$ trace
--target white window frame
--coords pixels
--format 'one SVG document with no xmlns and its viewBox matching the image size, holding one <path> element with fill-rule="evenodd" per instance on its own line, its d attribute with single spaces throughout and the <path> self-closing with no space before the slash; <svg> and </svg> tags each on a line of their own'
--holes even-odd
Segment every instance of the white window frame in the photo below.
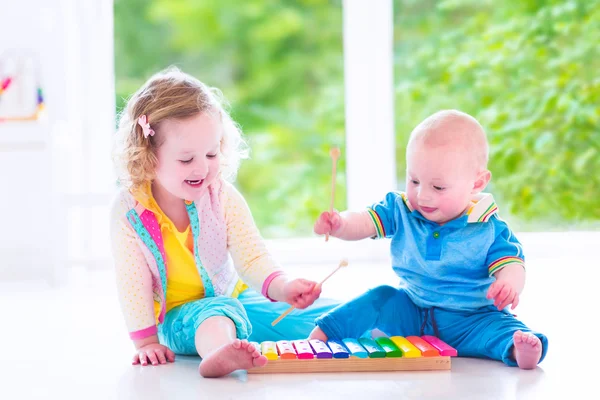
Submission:
<svg viewBox="0 0 600 400">
<path fill-rule="evenodd" d="M 343 10 L 343 33 L 346 139 L 346 169 L 348 209 L 359 210 L 382 199 L 388 191 L 395 190 L 397 186 L 396 171 L 394 113 L 393 46 L 393 0 L 344 0 L 342 4 Z M 307 238 L 286 240 L 272 240 L 270 246 L 280 262 L 291 264 L 333 263 L 342 258 L 363 262 L 379 262 L 389 260 L 389 244 L 387 240 L 364 240 L 360 242 L 343 242 L 333 238 L 326 244 L 322 238 Z"/>
<path fill-rule="evenodd" d="M 361 0 L 343 0 L 343 18 L 345 98 L 347 169 L 347 188 L 348 208 L 353 209 L 363 208 L 382 198 L 384 194 L 396 188 L 396 167 L 394 125 L 393 35 L 393 5 L 392 0 L 365 1 Z"/>
</svg>

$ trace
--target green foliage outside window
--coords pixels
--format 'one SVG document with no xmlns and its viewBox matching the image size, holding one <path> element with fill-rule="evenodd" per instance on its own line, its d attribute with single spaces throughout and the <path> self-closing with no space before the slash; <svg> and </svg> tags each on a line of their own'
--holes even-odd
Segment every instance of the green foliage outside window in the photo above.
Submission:
<svg viewBox="0 0 600 400">
<path fill-rule="evenodd" d="M 488 0 L 408 1 L 396 0 L 395 4 L 396 82 L 396 119 L 399 144 L 405 143 L 412 128 L 425 116 L 441 108 L 459 108 L 477 117 L 487 130 L 491 146 L 490 170 L 493 174 L 492 190 L 500 202 L 500 207 L 522 220 L 571 223 L 600 220 L 600 0 L 556 1 L 537 0 L 500 2 Z M 397 156 L 400 172 L 405 168 L 404 149 L 399 146 Z"/>
<path fill-rule="evenodd" d="M 476 116 L 488 131 L 492 153 L 490 167 L 494 175 L 491 188 L 505 211 L 524 221 L 588 221 L 600 219 L 600 56 L 600 0 L 499 2 L 488 0 L 394 0 L 397 169 L 399 178 L 405 174 L 404 146 L 411 129 L 427 115 L 441 108 L 459 108 Z M 310 236 L 315 217 L 329 205 L 330 164 L 329 147 L 336 145 L 342 147 L 337 179 L 336 208 L 345 208 L 344 109 L 342 14 L 341 0 L 262 0 L 203 2 L 192 0 L 115 0 L 115 54 L 118 107 L 152 73 L 174 64 L 212 86 L 219 87 L 230 102 L 234 119 L 240 124 L 251 146 L 251 158 L 243 163 L 237 180 L 265 237 Z"/>
</svg>

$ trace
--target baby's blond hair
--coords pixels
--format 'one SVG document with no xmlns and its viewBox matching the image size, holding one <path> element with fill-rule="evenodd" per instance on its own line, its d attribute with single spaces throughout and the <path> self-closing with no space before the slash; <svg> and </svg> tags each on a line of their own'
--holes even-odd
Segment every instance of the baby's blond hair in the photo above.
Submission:
<svg viewBox="0 0 600 400">
<path fill-rule="evenodd" d="M 407 154 L 413 145 L 419 143 L 429 147 L 437 147 L 449 145 L 455 146 L 473 156 L 474 167 L 480 171 L 487 169 L 489 154 L 489 146 L 484 129 L 476 119 L 466 113 L 456 110 L 441 110 L 428 117 L 415 127 L 411 133 L 407 148 Z"/>
<path fill-rule="evenodd" d="M 175 67 L 170 67 L 154 75 L 136 92 L 130 98 L 120 115 L 113 154 L 113 158 L 120 185 L 133 190 L 154 179 L 157 162 L 157 150 L 165 140 L 164 134 L 161 130 L 161 122 L 170 119 L 179 120 L 189 118 L 202 113 L 213 113 L 219 117 L 223 125 L 223 134 L 220 147 L 221 175 L 231 181 L 235 179 L 241 160 L 248 156 L 248 148 L 244 140 L 240 129 L 225 109 L 225 102 L 220 90 L 210 87 Z M 149 124 L 156 134 L 145 138 L 142 128 L 137 122 L 141 115 L 146 115 Z"/>
</svg>

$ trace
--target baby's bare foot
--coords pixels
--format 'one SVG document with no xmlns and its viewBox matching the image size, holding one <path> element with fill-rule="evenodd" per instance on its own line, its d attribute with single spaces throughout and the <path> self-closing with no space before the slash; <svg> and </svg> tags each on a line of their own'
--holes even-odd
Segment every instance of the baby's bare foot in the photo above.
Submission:
<svg viewBox="0 0 600 400">
<path fill-rule="evenodd" d="M 542 355 L 542 345 L 540 339 L 532 333 L 525 333 L 521 331 L 516 331 L 513 336 L 514 346 L 514 356 L 518 366 L 522 369 L 535 369 Z"/>
<path fill-rule="evenodd" d="M 242 340 L 236 339 L 236 340 L 221 347 L 215 350 L 203 359 L 199 367 L 200 374 L 204 377 L 220 377 L 228 374 L 236 370 L 241 369 L 247 370 L 256 367 L 263 367 L 267 362 L 267 358 L 261 354 L 253 345 L 249 344 L 247 340 Z"/>
</svg>

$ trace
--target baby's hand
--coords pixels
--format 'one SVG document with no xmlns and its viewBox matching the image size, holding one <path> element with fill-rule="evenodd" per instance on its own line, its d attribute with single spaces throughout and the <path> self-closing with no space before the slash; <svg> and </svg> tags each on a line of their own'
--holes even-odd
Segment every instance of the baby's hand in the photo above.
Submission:
<svg viewBox="0 0 600 400">
<path fill-rule="evenodd" d="M 303 279 L 294 279 L 294 280 L 287 282 L 284 287 L 283 292 L 286 302 L 299 309 L 303 309 L 313 304 L 316 299 L 321 295 L 321 287 L 315 282 Z"/>
<path fill-rule="evenodd" d="M 509 282 L 502 280 L 497 280 L 491 284 L 487 294 L 487 299 L 494 299 L 494 305 L 500 310 L 504 309 L 508 305 L 512 303 L 511 310 L 514 310 L 517 306 L 519 302 L 519 294 Z"/>
<path fill-rule="evenodd" d="M 342 224 L 342 219 L 339 213 L 335 211 L 332 213 L 326 211 L 321 214 L 315 223 L 314 227 L 314 231 L 316 234 L 323 235 L 328 234 L 334 236 L 335 234 L 340 228 Z"/>
<path fill-rule="evenodd" d="M 168 362 L 174 362 L 175 358 L 175 354 L 167 347 L 158 343 L 150 343 L 138 349 L 132 360 L 132 365 L 140 364 L 143 366 L 147 366 L 149 361 L 152 365 L 165 364 Z"/>
</svg>

